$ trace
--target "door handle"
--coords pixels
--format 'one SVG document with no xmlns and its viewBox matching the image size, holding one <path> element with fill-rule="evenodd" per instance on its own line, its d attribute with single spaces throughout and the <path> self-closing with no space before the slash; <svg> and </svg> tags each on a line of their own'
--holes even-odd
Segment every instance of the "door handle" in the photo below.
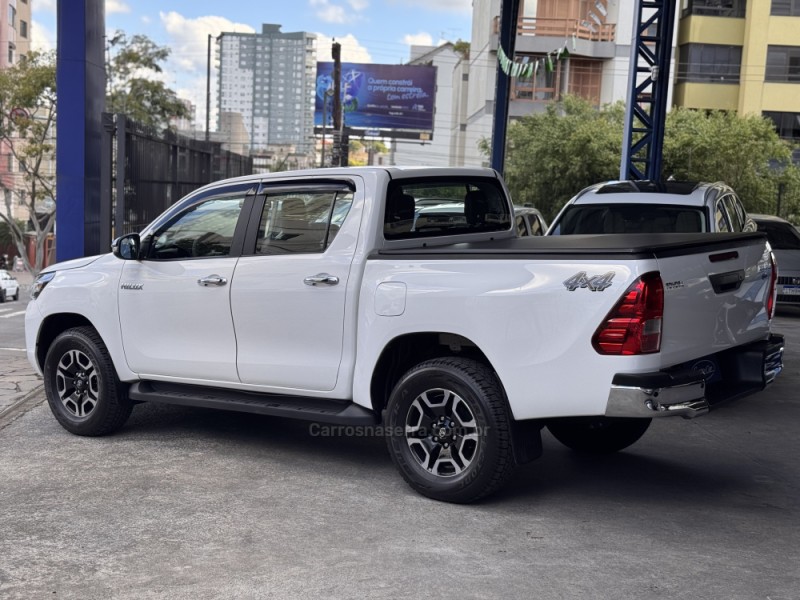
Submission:
<svg viewBox="0 0 800 600">
<path fill-rule="evenodd" d="M 304 282 L 305 284 L 310 286 L 323 285 L 329 285 L 327 286 L 337 285 L 339 282 L 339 278 L 335 276 L 325 273 L 321 273 L 314 276 L 305 277 Z"/>
<path fill-rule="evenodd" d="M 210 275 L 197 280 L 198 284 L 205 287 L 210 286 L 222 286 L 227 284 L 227 278 L 217 275 Z"/>
</svg>

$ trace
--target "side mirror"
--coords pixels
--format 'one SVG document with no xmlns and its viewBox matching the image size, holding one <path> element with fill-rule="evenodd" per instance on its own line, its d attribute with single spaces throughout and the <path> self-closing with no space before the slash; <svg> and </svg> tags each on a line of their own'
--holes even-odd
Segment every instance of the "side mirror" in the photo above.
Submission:
<svg viewBox="0 0 800 600">
<path fill-rule="evenodd" d="M 112 242 L 112 253 L 117 257 L 124 260 L 139 260 L 140 257 L 141 243 L 140 237 L 138 233 L 132 233 L 120 237 Z"/>
</svg>

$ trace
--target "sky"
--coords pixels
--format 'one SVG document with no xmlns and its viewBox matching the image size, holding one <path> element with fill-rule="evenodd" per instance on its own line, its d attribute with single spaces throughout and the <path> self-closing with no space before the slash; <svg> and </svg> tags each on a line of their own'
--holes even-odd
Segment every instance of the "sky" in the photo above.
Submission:
<svg viewBox="0 0 800 600">
<path fill-rule="evenodd" d="M 342 61 L 349 62 L 398 64 L 408 62 L 410 45 L 437 45 L 445 41 L 470 40 L 471 34 L 472 0 L 237 0 L 230 2 L 199 0 L 105 0 L 107 36 L 120 29 L 129 35 L 145 34 L 156 43 L 171 48 L 171 55 L 160 78 L 183 98 L 193 101 L 197 107 L 196 122 L 201 125 L 205 120 L 207 34 L 217 36 L 222 31 L 260 32 L 262 23 L 281 24 L 283 32 L 307 31 L 318 35 L 318 61 L 330 61 L 330 42 L 333 37 L 342 44 Z M 33 13 L 31 32 L 34 47 L 40 49 L 56 49 L 56 0 L 30 0 Z M 212 130 L 214 112 L 212 106 Z"/>
</svg>

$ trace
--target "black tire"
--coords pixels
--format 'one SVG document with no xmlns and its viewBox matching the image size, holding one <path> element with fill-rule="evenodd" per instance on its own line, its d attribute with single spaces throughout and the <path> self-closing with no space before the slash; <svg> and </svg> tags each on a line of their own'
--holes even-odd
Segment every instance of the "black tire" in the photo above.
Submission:
<svg viewBox="0 0 800 600">
<path fill-rule="evenodd" d="M 513 474 L 515 467 L 512 444 L 511 421 L 502 387 L 491 369 L 474 360 L 450 357 L 429 360 L 414 367 L 403 376 L 392 391 L 384 414 L 389 452 L 395 464 L 408 484 L 419 493 L 437 500 L 456 503 L 469 503 L 489 495 L 504 485 Z"/>
<path fill-rule="evenodd" d="M 0 289 L 0 303 L 4 303 L 6 301 L 6 297 L 5 292 L 4 290 Z"/>
<path fill-rule="evenodd" d="M 44 366 L 44 384 L 49 406 L 56 419 L 68 432 L 83 436 L 99 436 L 111 433 L 122 427 L 131 413 L 132 404 L 127 395 L 127 387 L 119 381 L 106 347 L 97 332 L 92 327 L 80 327 L 67 330 L 56 337 L 48 350 Z"/>
<path fill-rule="evenodd" d="M 19 299 L 19 295 L 20 293 L 19 286 L 13 298 L 14 301 L 18 301 Z"/>
<path fill-rule="evenodd" d="M 616 452 L 628 447 L 640 439 L 651 423 L 651 419 L 643 418 L 618 418 L 595 416 L 558 419 L 548 422 L 547 428 L 556 439 L 567 447 L 580 452 L 599 454 L 606 454 Z"/>
</svg>

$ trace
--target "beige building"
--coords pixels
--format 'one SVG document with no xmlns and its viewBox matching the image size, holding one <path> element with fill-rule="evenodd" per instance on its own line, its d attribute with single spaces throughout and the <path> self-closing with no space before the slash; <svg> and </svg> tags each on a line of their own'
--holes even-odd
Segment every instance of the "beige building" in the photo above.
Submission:
<svg viewBox="0 0 800 600">
<path fill-rule="evenodd" d="M 800 142 L 800 4 L 800 0 L 682 0 L 678 25 L 678 50 L 679 60 L 674 96 L 676 105 L 690 108 L 735 110 L 742 114 L 761 114 L 773 120 L 781 137 Z"/>
</svg>

